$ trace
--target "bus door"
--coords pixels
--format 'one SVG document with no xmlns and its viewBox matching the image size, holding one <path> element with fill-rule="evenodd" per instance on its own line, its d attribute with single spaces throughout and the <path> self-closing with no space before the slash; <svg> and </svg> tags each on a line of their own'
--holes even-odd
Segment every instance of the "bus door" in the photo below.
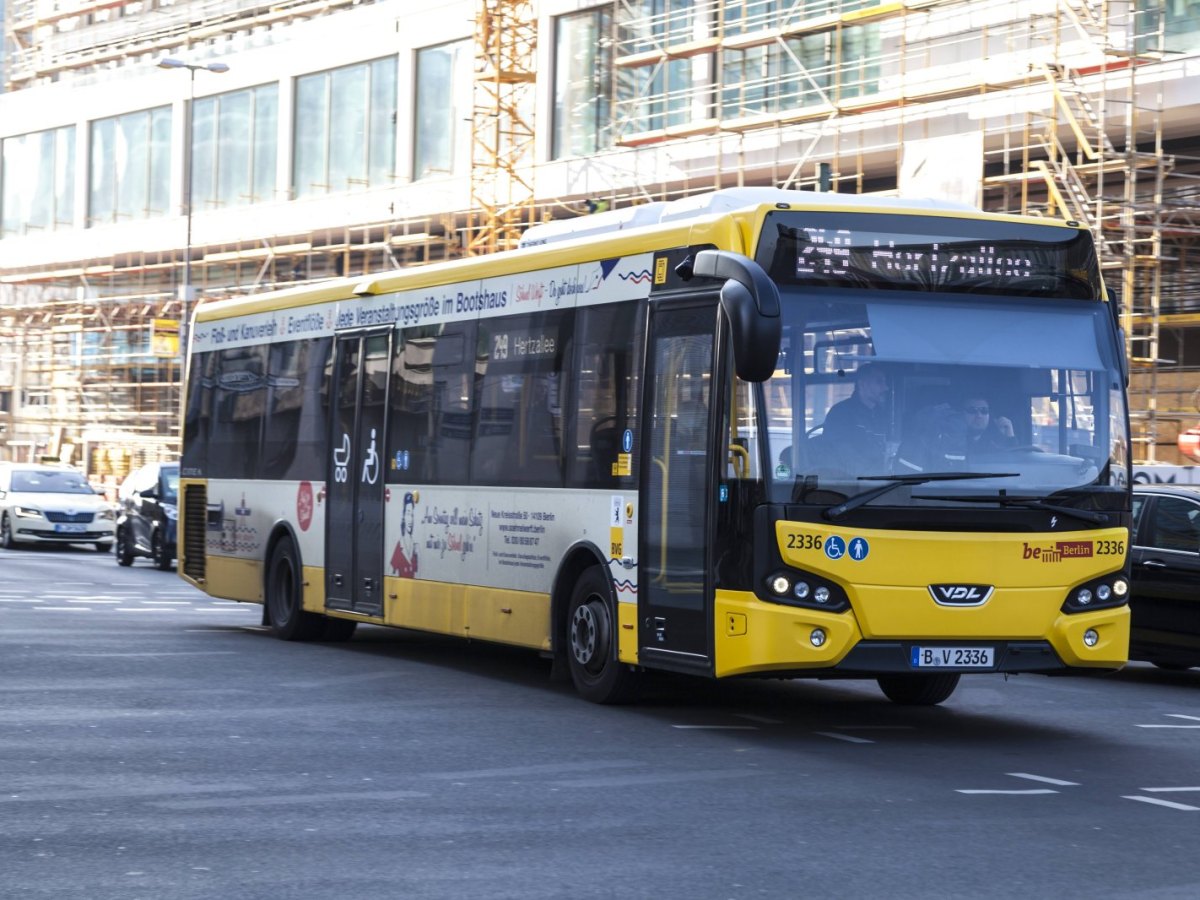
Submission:
<svg viewBox="0 0 1200 900">
<path fill-rule="evenodd" d="M 711 411 L 716 306 L 694 306 L 656 309 L 652 315 L 645 423 L 649 426 L 643 484 L 639 592 L 640 653 L 647 662 L 693 670 L 710 668 L 711 592 L 708 576 L 709 540 L 708 513 L 714 483 Z"/>
<path fill-rule="evenodd" d="M 326 585 L 326 606 L 368 615 L 383 614 L 384 536 L 384 445 L 392 334 L 391 329 L 336 335 L 332 386 L 334 407 L 327 480 Z"/>
</svg>

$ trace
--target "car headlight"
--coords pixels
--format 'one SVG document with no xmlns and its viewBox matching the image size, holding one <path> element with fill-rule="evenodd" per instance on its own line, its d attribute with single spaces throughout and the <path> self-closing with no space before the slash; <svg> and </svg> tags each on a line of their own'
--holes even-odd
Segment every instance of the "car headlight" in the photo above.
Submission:
<svg viewBox="0 0 1200 900">
<path fill-rule="evenodd" d="M 16 506 L 13 510 L 15 516 L 25 518 L 42 518 L 42 513 L 38 508 L 25 506 Z"/>
<path fill-rule="evenodd" d="M 113 510 L 109 508 L 105 508 L 98 511 L 95 517 L 100 520 L 112 520 L 115 518 L 115 514 Z"/>
</svg>

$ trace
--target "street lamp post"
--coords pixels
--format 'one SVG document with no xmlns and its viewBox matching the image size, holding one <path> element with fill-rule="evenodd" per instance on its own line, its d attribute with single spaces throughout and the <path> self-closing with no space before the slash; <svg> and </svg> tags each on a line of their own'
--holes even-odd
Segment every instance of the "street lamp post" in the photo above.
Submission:
<svg viewBox="0 0 1200 900">
<path fill-rule="evenodd" d="M 219 74 L 229 71 L 229 66 L 221 62 L 212 62 L 205 64 L 194 64 L 172 57 L 163 57 L 157 63 L 157 67 L 165 69 L 186 69 L 189 73 L 189 92 L 184 123 L 183 203 L 186 225 L 184 268 L 182 283 L 179 290 L 182 312 L 180 326 L 180 353 L 186 355 L 187 341 L 192 301 L 194 297 L 191 274 L 192 217 L 192 153 L 193 139 L 192 130 L 195 89 L 195 75 L 197 71 L 206 71 Z"/>
</svg>

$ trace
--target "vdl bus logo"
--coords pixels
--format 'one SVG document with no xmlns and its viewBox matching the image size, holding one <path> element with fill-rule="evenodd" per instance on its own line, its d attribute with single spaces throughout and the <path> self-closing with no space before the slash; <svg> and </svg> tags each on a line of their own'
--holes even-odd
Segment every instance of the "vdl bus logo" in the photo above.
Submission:
<svg viewBox="0 0 1200 900">
<path fill-rule="evenodd" d="M 989 599 L 994 590 L 993 586 L 974 584 L 934 584 L 929 586 L 929 590 L 934 600 L 940 605 L 955 606 L 974 606 L 981 605 Z"/>
</svg>

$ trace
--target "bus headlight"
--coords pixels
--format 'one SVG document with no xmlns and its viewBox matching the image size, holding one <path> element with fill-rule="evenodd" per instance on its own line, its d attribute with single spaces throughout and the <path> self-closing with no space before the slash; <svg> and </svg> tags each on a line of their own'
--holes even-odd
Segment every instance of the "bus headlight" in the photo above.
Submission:
<svg viewBox="0 0 1200 900">
<path fill-rule="evenodd" d="M 1095 647 L 1099 640 L 1098 632 L 1094 629 L 1088 628 L 1083 635 L 1083 642 L 1088 648 Z"/>
<path fill-rule="evenodd" d="M 835 612 L 841 612 L 849 609 L 849 600 L 844 590 L 835 583 L 810 573 L 797 570 L 786 569 L 769 574 L 760 584 L 764 585 L 757 592 L 760 599 L 771 602 Z"/>
<path fill-rule="evenodd" d="M 1112 573 L 1077 586 L 1071 590 L 1061 608 L 1062 612 L 1069 614 L 1124 605 L 1129 589 L 1129 583 L 1121 573 Z"/>
<path fill-rule="evenodd" d="M 821 628 L 814 628 L 810 635 L 810 642 L 814 647 L 819 648 L 825 644 L 827 637 L 825 630 Z"/>
</svg>

